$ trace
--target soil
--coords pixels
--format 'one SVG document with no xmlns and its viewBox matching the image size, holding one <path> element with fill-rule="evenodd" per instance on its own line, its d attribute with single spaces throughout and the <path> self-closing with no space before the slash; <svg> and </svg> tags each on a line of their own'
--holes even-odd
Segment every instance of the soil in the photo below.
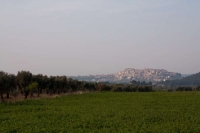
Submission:
<svg viewBox="0 0 200 133">
<path fill-rule="evenodd" d="M 75 94 L 79 94 L 90 93 L 92 92 L 86 91 L 79 91 L 75 92 L 71 92 L 59 94 L 54 94 L 52 95 L 44 93 L 45 94 L 40 94 L 40 95 L 38 98 L 37 94 L 34 94 L 32 98 L 30 94 L 27 98 L 28 99 L 35 99 L 35 100 L 43 98 L 54 98 L 62 96 L 70 95 Z M 6 98 L 6 93 L 4 96 L 3 94 L 4 100 L 4 102 L 14 102 L 26 100 L 24 98 L 25 96 L 21 94 L 20 94 L 16 97 L 12 96 L 11 95 L 9 99 Z"/>
</svg>

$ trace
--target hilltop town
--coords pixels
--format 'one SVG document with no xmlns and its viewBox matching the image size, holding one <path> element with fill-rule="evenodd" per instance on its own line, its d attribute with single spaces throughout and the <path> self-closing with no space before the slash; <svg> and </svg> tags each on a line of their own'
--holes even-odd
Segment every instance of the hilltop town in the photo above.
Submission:
<svg viewBox="0 0 200 133">
<path fill-rule="evenodd" d="M 170 80 L 183 78 L 181 77 L 183 76 L 179 73 L 171 72 L 166 71 L 168 70 L 160 69 L 152 69 L 148 68 L 142 69 L 126 68 L 125 70 L 112 74 L 93 75 L 85 76 L 71 76 L 71 78 L 80 80 L 85 81 L 102 82 L 107 82 L 124 83 L 128 83 L 132 80 L 141 81 L 143 81 L 150 82 L 148 81 L 155 82 Z"/>
</svg>

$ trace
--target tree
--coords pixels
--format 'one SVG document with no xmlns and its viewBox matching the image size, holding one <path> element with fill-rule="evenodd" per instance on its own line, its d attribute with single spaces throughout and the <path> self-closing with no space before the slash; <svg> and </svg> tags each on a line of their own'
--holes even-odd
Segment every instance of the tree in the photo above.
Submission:
<svg viewBox="0 0 200 133">
<path fill-rule="evenodd" d="M 68 88 L 67 83 L 67 77 L 65 76 L 61 76 L 60 79 L 60 86 L 62 91 L 66 92 L 67 90 L 67 86 Z"/>
<path fill-rule="evenodd" d="M 196 89 L 196 91 L 200 91 L 200 86 L 197 86 Z"/>
<path fill-rule="evenodd" d="M 6 93 L 7 97 L 6 95 L 7 99 L 8 99 L 11 92 L 15 89 L 16 89 L 16 76 L 13 74 L 9 74 L 5 76 L 7 76 L 6 80 L 7 79 L 6 89 Z"/>
<path fill-rule="evenodd" d="M 137 85 L 139 83 L 135 80 L 130 81 L 131 84 Z"/>
<path fill-rule="evenodd" d="M 55 94 L 55 77 L 54 76 L 50 76 L 49 80 L 48 89 L 48 90 L 51 96 L 54 92 Z"/>
<path fill-rule="evenodd" d="M 5 93 L 5 90 L 7 82 L 6 75 L 8 74 L 2 71 L 0 71 L 0 93 L 1 101 L 4 102 L 3 94 Z"/>
<path fill-rule="evenodd" d="M 37 82 L 33 82 L 29 84 L 25 89 L 25 91 L 29 91 L 31 93 L 31 97 L 33 97 L 33 93 L 38 87 L 38 83 Z"/>
<path fill-rule="evenodd" d="M 61 86 L 60 78 L 61 77 L 57 76 L 55 78 L 55 88 L 54 93 L 60 94 L 60 90 Z"/>
<path fill-rule="evenodd" d="M 38 98 L 40 94 L 44 86 L 43 83 L 44 85 L 43 77 L 45 77 L 41 74 L 37 74 L 39 75 L 34 75 L 32 80 L 33 82 L 37 82 L 38 83 L 37 92 L 37 93 Z"/>
<path fill-rule="evenodd" d="M 21 90 L 25 97 L 25 100 L 27 98 L 30 92 L 30 91 L 25 88 L 31 83 L 32 79 L 32 73 L 31 73 L 28 71 L 20 71 L 22 72 L 18 72 L 17 77 L 16 76 L 17 80 L 18 86 Z"/>
</svg>

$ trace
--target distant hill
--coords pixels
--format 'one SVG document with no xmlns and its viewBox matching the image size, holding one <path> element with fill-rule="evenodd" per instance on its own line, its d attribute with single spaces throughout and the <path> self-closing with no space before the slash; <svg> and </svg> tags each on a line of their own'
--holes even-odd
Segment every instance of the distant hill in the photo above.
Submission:
<svg viewBox="0 0 200 133">
<path fill-rule="evenodd" d="M 184 77 L 191 76 L 193 74 L 181 74 L 183 78 Z"/>
<path fill-rule="evenodd" d="M 199 86 L 200 84 L 200 72 L 195 74 L 194 74 L 190 76 L 184 77 L 181 79 L 172 80 L 168 80 L 160 82 L 158 83 L 161 84 L 169 86 Z"/>
<path fill-rule="evenodd" d="M 122 71 L 112 74 L 98 75 L 80 76 L 74 76 L 70 78 L 86 81 L 104 82 L 127 83 L 128 83 L 133 80 L 140 81 L 145 81 L 150 82 L 148 81 L 155 82 L 170 80 L 177 79 L 181 79 L 182 77 L 180 73 L 170 72 L 166 71 L 168 70 L 160 69 L 151 69 L 149 68 L 141 69 L 127 68 Z"/>
</svg>

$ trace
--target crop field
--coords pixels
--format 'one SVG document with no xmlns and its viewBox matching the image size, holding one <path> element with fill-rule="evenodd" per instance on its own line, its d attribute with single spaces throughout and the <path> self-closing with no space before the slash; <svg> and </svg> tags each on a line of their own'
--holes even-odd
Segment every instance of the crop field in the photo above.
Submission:
<svg viewBox="0 0 200 133">
<path fill-rule="evenodd" d="M 96 92 L 98 93 L 93 93 L 74 95 L 63 96 L 50 99 L 28 100 L 21 101 L 14 103 L 0 103 L 0 133 L 26 133 L 30 132 L 37 133 L 45 132 L 43 133 L 60 132 L 58 133 L 67 132 L 75 132 L 73 133 L 84 132 L 88 133 L 91 132 L 119 132 L 123 133 L 128 132 L 134 132 L 138 133 L 142 132 L 157 133 L 170 133 L 174 132 L 183 133 L 200 133 L 200 92 L 150 92 L 146 93 L 110 92 Z"/>
</svg>

